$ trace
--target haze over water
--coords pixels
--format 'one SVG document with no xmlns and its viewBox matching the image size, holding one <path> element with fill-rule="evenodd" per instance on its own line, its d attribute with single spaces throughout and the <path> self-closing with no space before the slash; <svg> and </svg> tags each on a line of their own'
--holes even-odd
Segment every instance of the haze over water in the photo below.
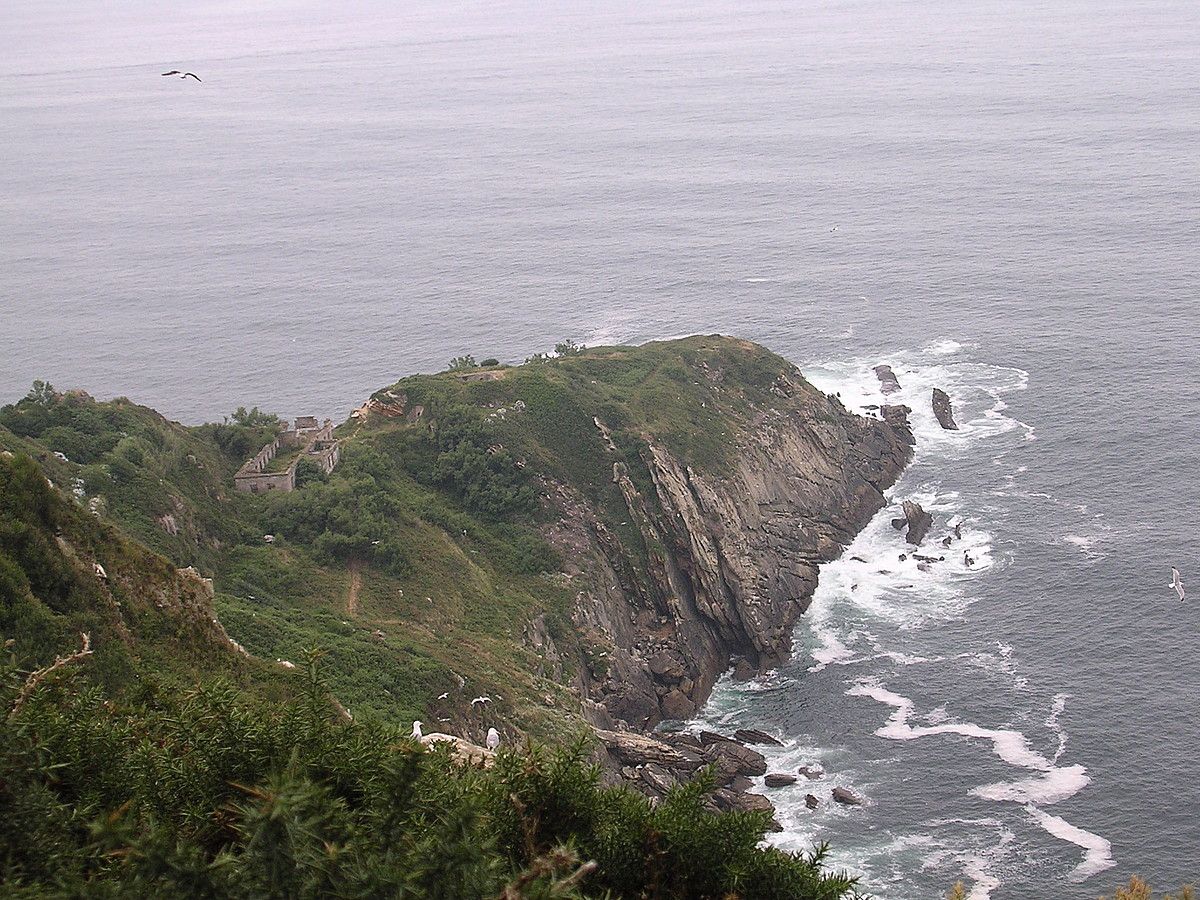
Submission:
<svg viewBox="0 0 1200 900">
<path fill-rule="evenodd" d="M 1173 563 L 1200 589 L 1196 471 L 1200 229 L 1200 4 L 1188 2 L 559 3 L 320 3 L 53 4 L 40 0 L 0 7 L 0 400 L 16 400 L 35 378 L 139 400 L 187 423 L 217 418 L 240 405 L 342 418 L 376 388 L 465 352 L 515 362 L 568 336 L 594 344 L 720 331 L 765 342 L 851 405 L 872 403 L 871 363 L 891 360 L 918 413 L 918 461 L 894 492 L 932 505 L 939 539 L 954 514 L 984 564 L 967 570 L 955 553 L 931 574 L 898 566 L 902 542 L 881 517 L 843 560 L 828 567 L 790 663 L 767 679 L 717 692 L 708 719 L 770 726 L 790 740 L 774 764 L 822 760 L 829 779 L 775 795 L 795 846 L 823 839 L 883 897 L 931 898 L 962 877 L 980 898 L 1094 897 L 1137 871 L 1168 887 L 1200 875 L 1199 614 L 1165 587 Z M 871 799 L 864 809 L 803 811 L 803 791 L 847 783 Z M 937 384 L 953 393 L 963 433 L 947 436 L 928 421 L 928 392 Z M 172 68 L 196 71 L 203 83 L 159 77 Z"/>
</svg>

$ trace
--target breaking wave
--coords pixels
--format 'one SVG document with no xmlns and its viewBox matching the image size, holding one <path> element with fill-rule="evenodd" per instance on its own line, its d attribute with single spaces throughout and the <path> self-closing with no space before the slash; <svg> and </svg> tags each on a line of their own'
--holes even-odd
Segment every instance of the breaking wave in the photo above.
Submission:
<svg viewBox="0 0 1200 900">
<path fill-rule="evenodd" d="M 1061 762 L 1068 744 L 1061 722 L 1068 696 L 1058 693 L 1039 714 L 1027 706 L 1034 698 L 1011 645 L 999 641 L 947 650 L 937 637 L 949 624 L 968 623 L 983 580 L 1004 569 L 1014 558 L 1010 543 L 1000 539 L 1007 508 L 997 504 L 1031 502 L 1018 485 L 1029 469 L 1006 461 L 1037 436 L 1035 427 L 1014 416 L 1006 398 L 1029 388 L 1029 374 L 1021 369 L 973 362 L 962 344 L 944 339 L 916 352 L 827 362 L 803 371 L 809 381 L 856 413 L 877 418 L 883 404 L 905 404 L 916 441 L 914 462 L 882 509 L 836 560 L 822 566 L 813 601 L 796 632 L 795 659 L 786 669 L 738 686 L 724 680 L 696 726 L 758 725 L 756 711 L 774 690 L 782 697 L 803 696 L 807 680 L 845 677 L 845 695 L 873 700 L 892 709 L 885 722 L 870 733 L 891 742 L 958 740 L 985 745 L 1000 764 L 1019 771 L 1013 778 L 963 786 L 964 797 L 998 805 L 1002 818 L 961 816 L 922 823 L 923 833 L 856 831 L 854 817 L 873 816 L 872 806 L 848 809 L 826 801 L 833 786 L 844 785 L 867 797 L 887 795 L 889 773 L 900 761 L 873 766 L 832 736 L 826 748 L 811 735 L 785 736 L 783 748 L 760 748 L 774 772 L 819 764 L 828 777 L 770 792 L 783 832 L 769 839 L 784 849 L 801 849 L 835 835 L 835 863 L 865 877 L 873 892 L 886 896 L 910 896 L 912 871 L 936 872 L 938 884 L 968 879 L 972 898 L 986 899 L 1022 866 L 1031 822 L 1042 832 L 1083 849 L 1085 858 L 1070 873 L 1078 881 L 1113 865 L 1108 841 L 1042 809 L 1079 794 L 1090 782 L 1085 766 Z M 951 711 L 963 701 L 932 702 L 924 711 L 892 681 L 936 684 L 953 673 L 925 679 L 924 672 L 971 672 L 1002 686 L 1010 706 L 1000 727 L 976 723 Z M 998 487 L 968 496 L 942 480 L 948 462 L 973 466 L 978 458 L 993 465 Z M 900 498 L 917 500 L 934 518 L 934 526 L 920 548 L 911 547 L 891 521 L 901 517 Z M 932 412 L 931 395 L 935 386 L 949 393 L 958 430 L 944 430 Z M 1034 713 L 1055 742 L 1043 753 L 1030 738 L 1025 723 Z M 902 388 L 885 396 L 873 366 L 890 364 Z M 1063 540 L 1091 555 L 1095 544 L 1073 533 Z M 804 806 L 807 792 L 821 799 L 818 812 Z"/>
</svg>

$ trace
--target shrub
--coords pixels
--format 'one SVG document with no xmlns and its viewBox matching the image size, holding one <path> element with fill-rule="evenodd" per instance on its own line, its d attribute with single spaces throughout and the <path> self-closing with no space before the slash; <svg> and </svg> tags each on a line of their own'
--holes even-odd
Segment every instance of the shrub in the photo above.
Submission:
<svg viewBox="0 0 1200 900">
<path fill-rule="evenodd" d="M 656 808 L 638 794 L 600 787 L 598 769 L 585 763 L 583 745 L 553 752 L 535 747 L 501 754 L 490 771 L 460 764 L 445 750 L 426 752 L 392 727 L 333 722 L 313 652 L 305 689 L 292 705 L 263 707 L 218 683 L 173 696 L 160 692 L 146 705 L 116 703 L 86 683 L 79 662 L 39 676 L 33 689 L 11 658 L 0 666 L 0 838 L 0 882 L 8 895 L 264 898 L 268 897 L 389 896 L 433 898 L 762 898 L 837 898 L 852 891 L 852 880 L 821 872 L 822 850 L 808 857 L 759 847 L 767 817 L 759 813 L 712 814 L 703 807 L 706 779 L 678 789 Z M 14 712 L 19 693 L 29 694 Z"/>
<path fill-rule="evenodd" d="M 555 354 L 560 357 L 577 356 L 587 349 L 585 345 L 579 344 L 572 339 L 567 339 L 555 345 Z"/>
</svg>

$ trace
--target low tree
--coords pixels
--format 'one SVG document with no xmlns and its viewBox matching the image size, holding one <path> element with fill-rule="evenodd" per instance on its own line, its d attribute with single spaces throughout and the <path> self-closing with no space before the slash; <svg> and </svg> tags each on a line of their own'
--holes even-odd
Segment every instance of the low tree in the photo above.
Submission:
<svg viewBox="0 0 1200 900">
<path fill-rule="evenodd" d="M 567 339 L 555 345 L 555 354 L 560 357 L 574 356 L 578 355 L 588 348 L 584 345 L 576 342 L 572 339 Z"/>
<path fill-rule="evenodd" d="M 48 382 L 40 380 L 35 380 L 25 398 L 28 402 L 41 406 L 49 406 L 56 402 L 59 396 L 51 384 Z"/>
<path fill-rule="evenodd" d="M 479 367 L 474 357 L 468 354 L 452 358 L 449 362 L 449 367 L 450 371 L 459 371 Z"/>
<path fill-rule="evenodd" d="M 236 425 L 245 427 L 268 426 L 277 426 L 280 419 L 275 415 L 262 411 L 256 406 L 248 410 L 240 405 L 227 420 Z"/>
</svg>

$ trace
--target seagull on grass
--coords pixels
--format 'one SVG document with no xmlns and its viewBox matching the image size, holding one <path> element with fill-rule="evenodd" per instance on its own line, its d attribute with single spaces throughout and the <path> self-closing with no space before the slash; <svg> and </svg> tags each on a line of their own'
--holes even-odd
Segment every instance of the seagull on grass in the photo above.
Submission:
<svg viewBox="0 0 1200 900">
<path fill-rule="evenodd" d="M 415 740 L 421 740 L 423 736 L 422 729 L 422 723 L 419 719 L 413 722 L 411 738 Z"/>
<path fill-rule="evenodd" d="M 164 77 L 171 76 L 179 76 L 182 80 L 190 77 L 199 82 L 203 81 L 198 76 L 191 72 L 183 72 L 179 70 L 173 70 L 160 74 Z"/>
<path fill-rule="evenodd" d="M 1168 586 L 1175 589 L 1181 602 L 1185 600 L 1185 593 L 1183 584 L 1179 570 L 1175 567 L 1171 567 L 1172 579 Z"/>
<path fill-rule="evenodd" d="M 494 727 L 489 727 L 486 738 L 486 746 L 488 750 L 495 751 L 498 747 L 500 743 L 500 736 L 498 732 Z"/>
</svg>

